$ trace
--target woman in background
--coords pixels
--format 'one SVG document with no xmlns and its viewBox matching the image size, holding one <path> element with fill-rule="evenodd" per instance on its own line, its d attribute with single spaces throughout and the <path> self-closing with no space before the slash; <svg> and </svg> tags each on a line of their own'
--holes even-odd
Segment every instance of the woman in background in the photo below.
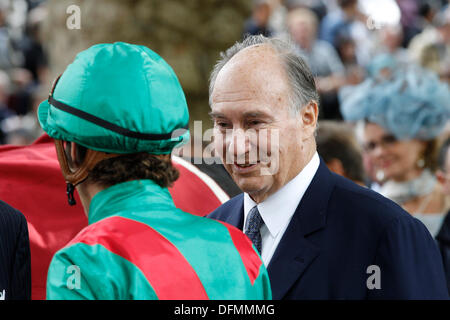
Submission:
<svg viewBox="0 0 450 320">
<path fill-rule="evenodd" d="M 377 191 L 401 205 L 404 209 L 423 222 L 433 236 L 437 235 L 449 206 L 434 173 L 436 165 L 436 140 L 450 117 L 450 91 L 448 85 L 441 82 L 435 74 L 417 67 L 395 68 L 390 63 L 388 67 L 380 67 L 375 74 L 360 85 L 343 89 L 340 93 L 342 116 L 349 121 L 361 121 L 363 129 L 362 139 L 365 151 L 381 185 Z"/>
</svg>

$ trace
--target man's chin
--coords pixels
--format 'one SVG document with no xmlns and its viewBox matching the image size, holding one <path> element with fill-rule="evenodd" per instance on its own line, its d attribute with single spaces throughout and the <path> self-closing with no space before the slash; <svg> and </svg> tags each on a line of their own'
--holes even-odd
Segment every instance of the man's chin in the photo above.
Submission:
<svg viewBox="0 0 450 320">
<path fill-rule="evenodd" d="M 242 191 L 247 193 L 250 194 L 262 192 L 260 191 L 264 189 L 264 179 L 261 177 L 233 177 L 236 179 L 234 179 L 236 183 Z"/>
</svg>

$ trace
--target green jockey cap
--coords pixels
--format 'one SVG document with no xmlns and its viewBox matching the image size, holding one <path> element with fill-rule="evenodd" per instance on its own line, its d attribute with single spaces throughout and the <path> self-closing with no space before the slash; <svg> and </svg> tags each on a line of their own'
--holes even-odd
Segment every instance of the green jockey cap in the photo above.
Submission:
<svg viewBox="0 0 450 320">
<path fill-rule="evenodd" d="M 38 110 L 38 118 L 41 126 L 48 135 L 55 139 L 74 142 L 90 149 L 108 153 L 125 154 L 143 152 L 154 154 L 169 154 L 173 148 L 182 144 L 189 139 L 188 123 L 189 119 L 187 104 L 182 88 L 172 68 L 157 54 L 145 46 L 117 42 L 112 44 L 97 44 L 78 54 L 74 60 L 55 83 L 48 100 L 41 103 Z"/>
</svg>

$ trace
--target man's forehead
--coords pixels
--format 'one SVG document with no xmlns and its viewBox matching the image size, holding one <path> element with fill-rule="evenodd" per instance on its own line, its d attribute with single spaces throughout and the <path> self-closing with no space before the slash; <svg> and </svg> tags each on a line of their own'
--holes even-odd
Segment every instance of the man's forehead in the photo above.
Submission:
<svg viewBox="0 0 450 320">
<path fill-rule="evenodd" d="M 277 54 L 274 48 L 268 44 L 256 44 L 243 49 L 235 54 L 228 62 L 224 67 L 228 66 L 232 66 L 236 64 L 243 64 L 247 65 L 260 64 L 268 65 L 266 64 L 268 63 L 279 66 L 279 59 Z"/>
<path fill-rule="evenodd" d="M 222 68 L 215 79 L 214 90 L 215 92 L 224 90 L 229 91 L 233 86 L 233 91 L 247 91 L 250 95 L 258 91 L 263 87 L 269 86 L 275 91 L 277 86 L 284 86 L 286 80 L 285 71 L 280 62 L 280 60 L 274 48 L 266 44 L 254 45 L 244 49 L 231 58 Z M 285 81 L 280 81 L 281 78 Z"/>
</svg>

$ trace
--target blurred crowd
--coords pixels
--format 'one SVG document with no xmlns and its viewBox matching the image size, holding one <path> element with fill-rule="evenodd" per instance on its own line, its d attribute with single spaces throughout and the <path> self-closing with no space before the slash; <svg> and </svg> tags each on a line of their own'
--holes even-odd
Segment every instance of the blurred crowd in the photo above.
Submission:
<svg viewBox="0 0 450 320">
<path fill-rule="evenodd" d="M 40 100 L 46 99 L 41 95 L 43 85 L 47 85 L 48 65 L 47 56 L 41 40 L 40 29 L 41 23 L 46 17 L 46 11 L 43 5 L 46 0 L 0 0 L 0 144 L 26 145 L 32 142 L 41 132 L 36 120 L 36 110 Z"/>
<path fill-rule="evenodd" d="M 361 83 L 366 77 L 370 76 L 377 67 L 373 59 L 383 54 L 398 64 L 416 63 L 437 72 L 442 80 L 450 82 L 450 11 L 447 0 L 308 0 L 254 0 L 252 16 L 245 23 L 243 34 L 262 34 L 266 36 L 285 37 L 292 39 L 298 45 L 298 50 L 302 53 L 316 78 L 316 84 L 321 97 L 321 119 L 342 119 L 337 93 L 342 86 Z M 378 64 L 386 62 L 378 60 Z"/>
</svg>

